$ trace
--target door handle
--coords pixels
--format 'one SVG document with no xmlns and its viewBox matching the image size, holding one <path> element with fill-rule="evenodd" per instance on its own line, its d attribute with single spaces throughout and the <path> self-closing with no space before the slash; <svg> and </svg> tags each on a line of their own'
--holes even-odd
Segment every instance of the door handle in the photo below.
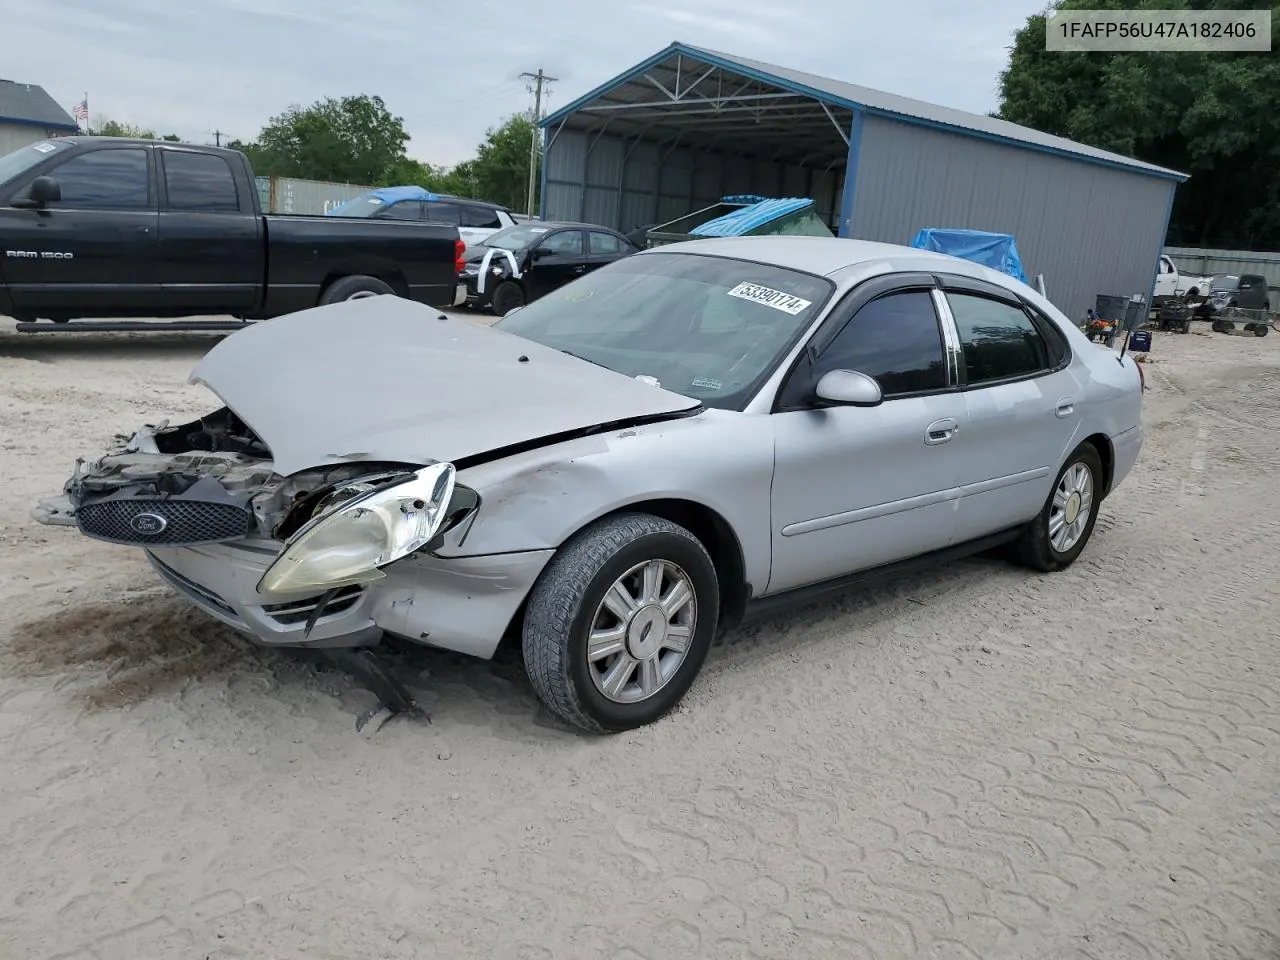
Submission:
<svg viewBox="0 0 1280 960">
<path fill-rule="evenodd" d="M 1063 398 L 1058 401 L 1055 415 L 1059 418 L 1065 418 L 1070 416 L 1074 411 L 1074 400 L 1070 398 Z"/>
<path fill-rule="evenodd" d="M 959 426 L 956 420 L 951 418 L 946 418 L 932 423 L 928 426 L 925 436 L 925 443 L 929 445 L 937 445 L 951 440 L 958 431 Z"/>
</svg>

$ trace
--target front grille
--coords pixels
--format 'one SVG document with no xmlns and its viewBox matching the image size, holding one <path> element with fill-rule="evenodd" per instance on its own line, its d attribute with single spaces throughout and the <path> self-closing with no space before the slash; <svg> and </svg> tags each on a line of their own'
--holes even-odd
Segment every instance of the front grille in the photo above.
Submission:
<svg viewBox="0 0 1280 960">
<path fill-rule="evenodd" d="M 77 508 L 76 515 L 80 530 L 87 536 L 112 543 L 151 546 L 180 546 L 231 541 L 246 537 L 250 528 L 251 514 L 244 507 L 227 503 L 214 503 L 190 499 L 112 498 L 84 504 Z"/>
<path fill-rule="evenodd" d="M 291 625 L 305 623 L 310 617 L 322 597 L 318 595 L 298 600 L 275 604 L 264 605 L 263 611 L 274 620 L 283 625 Z M 339 589 L 325 606 L 320 619 L 339 614 L 348 610 L 358 602 L 363 591 L 363 585 L 353 584 Z"/>
</svg>

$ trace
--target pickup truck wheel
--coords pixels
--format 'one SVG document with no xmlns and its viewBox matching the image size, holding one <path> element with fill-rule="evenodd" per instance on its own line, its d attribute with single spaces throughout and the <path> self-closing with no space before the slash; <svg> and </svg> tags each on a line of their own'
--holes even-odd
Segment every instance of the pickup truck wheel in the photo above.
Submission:
<svg viewBox="0 0 1280 960">
<path fill-rule="evenodd" d="M 1093 445 L 1086 442 L 1078 446 L 1067 459 L 1057 476 L 1041 513 L 1030 523 L 1014 546 L 1015 557 L 1023 564 L 1041 572 L 1054 572 L 1070 566 L 1080 555 L 1091 536 L 1096 520 L 1103 470 L 1100 456 Z"/>
<path fill-rule="evenodd" d="M 497 316 L 501 317 L 512 310 L 525 305 L 525 292 L 519 284 L 510 280 L 502 282 L 494 291 L 491 300 L 491 304 L 494 312 Z"/>
<path fill-rule="evenodd" d="M 714 566 L 703 544 L 687 529 L 654 515 L 635 513 L 609 517 L 582 530 L 558 550 L 531 591 L 523 624 L 523 655 L 530 680 L 539 699 L 564 722 L 593 733 L 615 733 L 637 728 L 660 718 L 680 701 L 700 671 L 716 631 L 719 608 L 719 584 Z"/>
<path fill-rule="evenodd" d="M 393 294 L 393 289 L 383 281 L 375 277 L 362 275 L 354 275 L 339 278 L 326 288 L 319 299 L 319 306 L 327 305 L 343 301 L 360 299 L 375 296 Z"/>
</svg>

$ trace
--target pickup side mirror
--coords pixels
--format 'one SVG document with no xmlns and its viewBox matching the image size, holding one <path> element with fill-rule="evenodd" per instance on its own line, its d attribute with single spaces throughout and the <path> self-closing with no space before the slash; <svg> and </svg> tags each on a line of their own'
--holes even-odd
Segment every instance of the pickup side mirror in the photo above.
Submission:
<svg viewBox="0 0 1280 960">
<path fill-rule="evenodd" d="M 877 381 L 866 374 L 848 370 L 836 369 L 828 372 L 820 378 L 815 388 L 815 394 L 819 399 L 833 404 L 866 407 L 878 406 L 883 400 L 883 394 Z"/>
<path fill-rule="evenodd" d="M 32 182 L 29 193 L 31 200 L 41 206 L 61 200 L 60 184 L 55 178 L 48 176 L 39 176 Z"/>
<path fill-rule="evenodd" d="M 42 208 L 53 202 L 61 200 L 60 186 L 57 180 L 48 176 L 41 176 L 34 179 L 27 191 L 27 195 L 16 197 L 9 202 L 11 206 L 24 209 Z"/>
<path fill-rule="evenodd" d="M 552 252 L 549 248 L 540 246 L 541 247 L 534 247 L 530 252 L 530 258 L 533 262 L 539 260 L 551 255 Z"/>
</svg>

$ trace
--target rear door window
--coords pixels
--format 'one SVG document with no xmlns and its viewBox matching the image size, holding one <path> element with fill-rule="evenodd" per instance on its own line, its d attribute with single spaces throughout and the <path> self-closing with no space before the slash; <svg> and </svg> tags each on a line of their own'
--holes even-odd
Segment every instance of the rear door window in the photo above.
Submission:
<svg viewBox="0 0 1280 960">
<path fill-rule="evenodd" d="M 463 204 L 461 210 L 462 226 L 477 229 L 500 229 L 503 225 L 496 209 L 478 204 Z"/>
<path fill-rule="evenodd" d="M 239 212 L 239 198 L 234 175 L 227 161 L 218 156 L 165 150 L 163 154 L 164 173 L 168 208 L 174 210 L 213 212 Z"/>
<path fill-rule="evenodd" d="M 426 203 L 426 219 L 435 222 L 447 223 L 456 226 L 461 226 L 460 208 L 456 204 L 437 201 Z"/>
<path fill-rule="evenodd" d="M 1019 307 L 987 297 L 949 291 L 946 295 L 959 334 L 966 373 L 966 384 L 971 387 L 1028 377 L 1047 372 L 1053 365 L 1049 346 L 1029 316 Z"/>
</svg>

